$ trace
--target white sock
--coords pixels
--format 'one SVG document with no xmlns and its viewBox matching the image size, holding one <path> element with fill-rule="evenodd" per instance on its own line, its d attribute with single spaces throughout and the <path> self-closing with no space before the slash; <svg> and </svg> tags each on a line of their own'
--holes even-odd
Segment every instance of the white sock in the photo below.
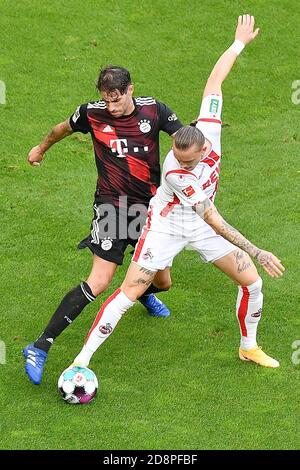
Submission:
<svg viewBox="0 0 300 470">
<path fill-rule="evenodd" d="M 245 350 L 251 349 L 257 346 L 256 337 L 257 333 L 258 323 L 261 317 L 263 302 L 263 295 L 261 291 L 262 287 L 262 280 L 260 277 L 256 282 L 248 286 L 238 286 L 239 291 L 237 298 L 236 309 L 236 313 L 240 328 L 241 338 L 240 347 Z"/>
<path fill-rule="evenodd" d="M 134 305 L 135 302 L 133 302 L 119 289 L 108 298 L 99 311 L 86 340 L 85 344 L 77 357 L 75 358 L 74 363 L 87 367 L 88 366 L 92 356 L 99 347 L 114 330 L 117 324 L 127 310 Z"/>
</svg>

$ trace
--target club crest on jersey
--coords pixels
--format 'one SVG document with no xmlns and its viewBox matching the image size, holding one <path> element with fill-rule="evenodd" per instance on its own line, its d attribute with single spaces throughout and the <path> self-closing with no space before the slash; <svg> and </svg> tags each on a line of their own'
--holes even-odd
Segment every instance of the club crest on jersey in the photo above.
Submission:
<svg viewBox="0 0 300 470">
<path fill-rule="evenodd" d="M 194 188 L 191 185 L 183 189 L 182 190 L 183 194 L 187 197 L 190 198 L 195 192 Z"/>
<path fill-rule="evenodd" d="M 143 133 L 147 133 L 150 132 L 151 128 L 151 126 L 150 121 L 146 119 L 142 119 L 138 124 L 139 124 L 140 131 Z"/>
<path fill-rule="evenodd" d="M 104 251 L 108 251 L 112 248 L 113 240 L 110 238 L 108 237 L 102 240 L 101 241 L 101 247 Z"/>
</svg>

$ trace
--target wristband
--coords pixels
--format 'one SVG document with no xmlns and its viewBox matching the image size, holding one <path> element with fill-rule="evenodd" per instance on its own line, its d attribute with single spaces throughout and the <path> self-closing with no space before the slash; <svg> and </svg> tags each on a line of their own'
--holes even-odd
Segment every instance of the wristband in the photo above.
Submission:
<svg viewBox="0 0 300 470">
<path fill-rule="evenodd" d="M 231 45 L 229 49 L 234 52 L 238 55 L 241 53 L 245 46 L 245 45 L 242 41 L 238 40 L 235 40 L 232 45 Z"/>
</svg>

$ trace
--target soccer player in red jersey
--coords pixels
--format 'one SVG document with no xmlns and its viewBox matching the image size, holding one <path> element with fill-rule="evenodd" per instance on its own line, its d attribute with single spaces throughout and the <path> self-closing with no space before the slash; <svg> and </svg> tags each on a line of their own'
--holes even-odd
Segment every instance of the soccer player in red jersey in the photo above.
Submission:
<svg viewBox="0 0 300 470">
<path fill-rule="evenodd" d="M 50 321 L 36 341 L 25 348 L 23 352 L 26 359 L 26 371 L 31 381 L 38 385 L 41 381 L 47 354 L 54 341 L 68 325 L 72 323 L 85 307 L 109 286 L 118 265 L 122 264 L 125 251 L 128 245 L 135 246 L 146 218 L 149 201 L 155 194 L 160 183 L 159 134 L 161 130 L 173 136 L 182 126 L 175 113 L 164 104 L 151 97 L 133 97 L 134 88 L 128 70 L 117 66 L 109 66 L 101 71 L 97 85 L 102 99 L 79 106 L 70 118 L 54 127 L 44 140 L 30 151 L 28 158 L 29 163 L 34 166 L 42 162 L 45 152 L 54 144 L 75 132 L 90 133 L 93 142 L 95 158 L 98 175 L 94 204 L 94 216 L 89 236 L 80 243 L 79 248 L 89 247 L 93 254 L 93 264 L 91 272 L 86 281 L 82 282 L 66 294 Z M 168 289 L 171 282 L 169 268 L 157 273 L 151 285 L 140 299 L 151 315 L 165 317 L 169 315 L 169 309 L 153 294 Z"/>
</svg>

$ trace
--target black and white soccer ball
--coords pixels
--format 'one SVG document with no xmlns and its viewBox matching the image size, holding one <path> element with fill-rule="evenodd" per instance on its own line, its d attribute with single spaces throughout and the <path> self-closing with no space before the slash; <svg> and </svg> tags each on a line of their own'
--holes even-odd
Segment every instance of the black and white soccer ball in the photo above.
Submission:
<svg viewBox="0 0 300 470">
<path fill-rule="evenodd" d="M 63 399 L 67 402 L 71 404 L 85 404 L 91 402 L 95 397 L 97 393 L 99 387 L 97 378 L 93 371 L 85 367 L 75 366 L 71 366 L 64 371 L 59 378 L 58 383 L 58 389 L 61 394 Z"/>
</svg>

